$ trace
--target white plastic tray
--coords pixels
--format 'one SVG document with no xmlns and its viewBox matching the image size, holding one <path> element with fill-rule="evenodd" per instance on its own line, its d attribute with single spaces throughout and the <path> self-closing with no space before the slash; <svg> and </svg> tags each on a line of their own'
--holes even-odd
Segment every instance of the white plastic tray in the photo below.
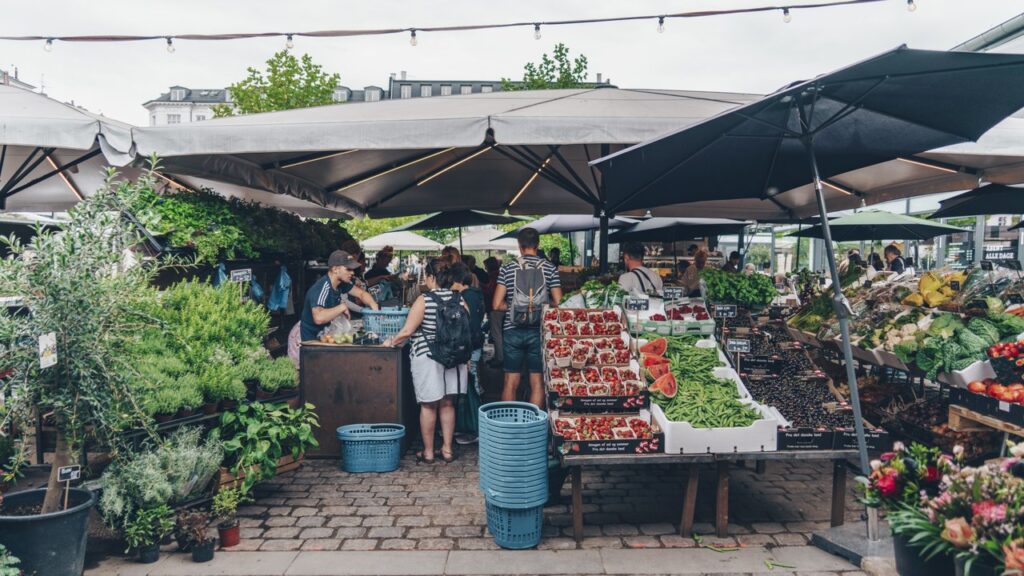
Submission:
<svg viewBox="0 0 1024 576">
<path fill-rule="evenodd" d="M 996 378 L 996 374 L 991 364 L 988 360 L 980 360 L 973 363 L 966 368 L 962 370 L 951 373 L 939 373 L 937 377 L 938 381 L 945 384 L 965 389 L 970 382 L 992 378 Z"/>
<path fill-rule="evenodd" d="M 777 430 L 781 423 L 772 411 L 756 403 L 749 404 L 762 414 L 763 418 L 746 427 L 726 428 L 695 428 L 686 422 L 670 422 L 657 404 L 651 403 L 651 413 L 654 420 L 665 434 L 665 453 L 670 454 L 764 452 L 777 450 Z"/>
</svg>

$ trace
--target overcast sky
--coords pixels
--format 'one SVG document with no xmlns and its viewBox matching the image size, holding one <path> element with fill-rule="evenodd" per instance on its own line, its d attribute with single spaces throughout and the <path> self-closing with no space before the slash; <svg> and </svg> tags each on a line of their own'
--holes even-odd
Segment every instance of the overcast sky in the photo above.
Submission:
<svg viewBox="0 0 1024 576">
<path fill-rule="evenodd" d="M 534 40 L 532 29 L 420 34 L 418 47 L 410 46 L 407 35 L 370 38 L 296 39 L 296 53 L 309 52 L 327 71 L 340 73 L 342 83 L 349 86 L 386 85 L 389 73 L 406 70 L 411 78 L 452 80 L 520 78 L 524 62 L 533 61 L 559 41 L 589 58 L 591 78 L 598 71 L 620 87 L 692 89 L 765 93 L 793 80 L 816 75 L 906 43 L 913 48 L 948 49 L 1024 11 L 1023 0 L 916 0 L 917 10 L 908 13 L 905 0 L 893 0 L 874 4 L 794 12 L 791 24 L 784 24 L 781 12 L 668 21 L 663 35 L 656 32 L 657 20 L 544 28 L 542 40 Z M 222 33 L 396 27 L 567 19 L 667 13 L 726 7 L 747 7 L 773 4 L 768 0 L 635 0 L 630 2 L 597 0 L 404 0 L 144 0 L 25 0 L 5 2 L 0 35 L 147 34 Z M 43 42 L 0 42 L 0 68 L 19 68 L 21 80 L 44 87 L 49 95 L 128 122 L 144 125 L 148 117 L 141 104 L 176 84 L 194 88 L 219 88 L 243 78 L 247 66 L 259 66 L 285 43 L 283 38 L 218 42 L 176 42 L 176 52 L 169 55 L 162 40 L 121 44 L 57 44 L 51 53 L 43 50 Z"/>
</svg>

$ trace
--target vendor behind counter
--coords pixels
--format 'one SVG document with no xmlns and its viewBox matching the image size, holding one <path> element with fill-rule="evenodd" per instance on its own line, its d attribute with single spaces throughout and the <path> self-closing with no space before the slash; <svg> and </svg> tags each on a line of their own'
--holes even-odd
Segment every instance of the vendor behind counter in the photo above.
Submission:
<svg viewBox="0 0 1024 576">
<path fill-rule="evenodd" d="M 661 295 L 663 287 L 661 276 L 643 265 L 643 258 L 645 253 L 643 245 L 637 242 L 624 244 L 622 250 L 624 257 L 624 264 L 627 271 L 618 278 L 618 285 L 624 290 L 632 294 Z"/>
</svg>

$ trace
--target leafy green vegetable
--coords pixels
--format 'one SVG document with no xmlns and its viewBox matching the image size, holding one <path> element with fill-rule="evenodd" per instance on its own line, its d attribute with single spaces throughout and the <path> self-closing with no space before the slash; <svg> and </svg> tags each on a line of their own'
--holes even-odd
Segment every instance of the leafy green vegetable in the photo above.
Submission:
<svg viewBox="0 0 1024 576">
<path fill-rule="evenodd" d="M 995 325 L 999 332 L 1000 337 L 1003 338 L 1010 336 L 1016 336 L 1024 331 L 1024 319 L 1013 314 L 1001 313 L 993 313 L 990 311 L 987 317 L 988 321 Z"/>
<path fill-rule="evenodd" d="M 1005 312 L 1005 305 L 1001 299 L 993 296 L 987 296 L 985 300 L 989 313 L 993 314 L 997 314 Z"/>
<path fill-rule="evenodd" d="M 771 303 L 777 294 L 773 281 L 770 277 L 760 274 L 754 274 L 750 275 L 726 272 L 717 269 L 707 268 L 700 273 L 707 287 L 708 297 L 712 302 L 733 303 L 748 306 L 765 306 Z"/>
<path fill-rule="evenodd" d="M 990 346 L 1000 340 L 1000 332 L 999 328 L 990 322 L 980 318 L 972 318 L 968 323 L 968 329 L 975 334 L 984 339 L 987 345 Z"/>
</svg>

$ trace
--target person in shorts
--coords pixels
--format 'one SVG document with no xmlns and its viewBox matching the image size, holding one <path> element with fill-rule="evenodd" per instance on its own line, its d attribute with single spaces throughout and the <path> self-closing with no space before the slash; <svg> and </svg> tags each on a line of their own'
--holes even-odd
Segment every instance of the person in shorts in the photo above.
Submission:
<svg viewBox="0 0 1024 576">
<path fill-rule="evenodd" d="M 503 401 L 515 400 L 524 364 L 529 374 L 530 388 L 530 402 L 544 408 L 544 398 L 542 377 L 543 365 L 541 351 L 541 325 L 539 309 L 535 325 L 516 325 L 514 305 L 517 277 L 527 269 L 538 269 L 542 272 L 549 299 L 546 304 L 556 308 L 563 297 L 558 272 L 554 265 L 538 256 L 539 236 L 537 230 L 527 227 L 520 231 L 517 238 L 521 257 L 501 267 L 492 302 L 494 309 L 505 311 L 502 341 L 504 365 L 504 386 L 502 396 Z"/>
</svg>

